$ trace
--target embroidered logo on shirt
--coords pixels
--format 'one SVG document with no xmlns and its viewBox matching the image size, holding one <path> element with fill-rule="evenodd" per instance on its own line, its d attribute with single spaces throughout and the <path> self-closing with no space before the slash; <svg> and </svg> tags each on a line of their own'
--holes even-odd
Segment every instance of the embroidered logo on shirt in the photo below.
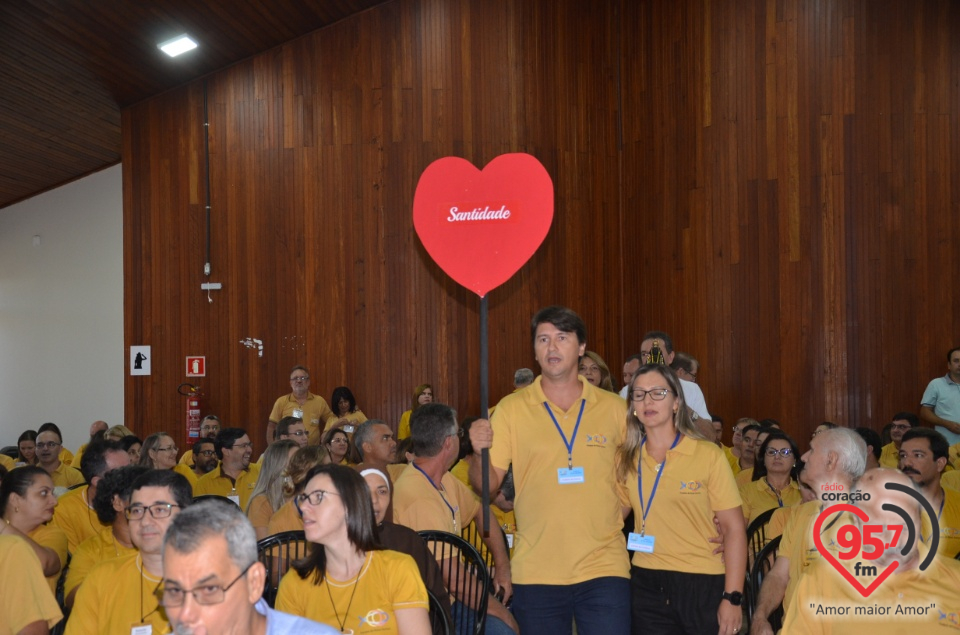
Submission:
<svg viewBox="0 0 960 635">
<path fill-rule="evenodd" d="M 703 486 L 702 482 L 698 481 L 694 481 L 684 482 L 681 481 L 680 485 L 680 489 L 681 493 L 699 493 L 699 491 Z"/>
<path fill-rule="evenodd" d="M 586 435 L 586 445 L 589 447 L 606 447 L 607 441 L 607 436 L 600 434 L 594 435 Z"/>
<path fill-rule="evenodd" d="M 381 609 L 374 609 L 369 611 L 366 615 L 359 618 L 361 627 L 364 624 L 374 627 L 379 627 L 385 625 L 389 620 L 389 614 Z"/>
</svg>

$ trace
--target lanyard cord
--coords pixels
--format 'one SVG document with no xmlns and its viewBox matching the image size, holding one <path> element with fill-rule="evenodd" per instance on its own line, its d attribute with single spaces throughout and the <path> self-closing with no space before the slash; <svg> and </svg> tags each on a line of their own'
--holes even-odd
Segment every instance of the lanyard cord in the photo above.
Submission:
<svg viewBox="0 0 960 635">
<path fill-rule="evenodd" d="M 664 458 L 663 462 L 658 465 L 657 474 L 647 506 L 645 507 L 644 502 L 642 482 L 642 448 L 646 441 L 646 437 L 644 437 L 640 445 L 640 458 L 638 466 L 638 491 L 642 517 L 641 520 L 641 536 L 645 536 L 645 521 L 650 510 L 662 475 L 665 470 L 666 456 Z M 674 449 L 678 443 L 681 437 L 680 432 L 677 432 L 675 439 L 669 450 Z"/>
<path fill-rule="evenodd" d="M 452 507 L 443 494 L 443 490 L 434 483 L 434 482 L 426 472 L 415 463 L 413 463 L 413 467 L 421 473 L 428 481 L 433 488 L 439 495 L 441 499 L 448 508 L 451 514 L 454 533 L 457 533 L 457 527 L 456 512 L 454 508 Z"/>
<path fill-rule="evenodd" d="M 573 433 L 569 442 L 548 403 L 544 400 L 543 404 L 560 435 L 567 450 L 568 454 L 568 469 L 573 469 L 572 454 L 573 448 L 582 418 L 585 407 L 585 399 L 582 398 L 579 412 Z"/>
<path fill-rule="evenodd" d="M 328 596 L 335 613 L 335 617 L 338 623 L 340 632 L 344 633 L 344 627 L 349 615 L 350 608 L 352 604 L 362 571 L 366 562 L 366 555 L 364 561 L 358 571 L 354 585 L 345 611 L 343 620 L 341 620 L 335 603 L 330 590 L 330 583 L 328 574 L 324 576 L 324 582 L 328 592 Z"/>
</svg>

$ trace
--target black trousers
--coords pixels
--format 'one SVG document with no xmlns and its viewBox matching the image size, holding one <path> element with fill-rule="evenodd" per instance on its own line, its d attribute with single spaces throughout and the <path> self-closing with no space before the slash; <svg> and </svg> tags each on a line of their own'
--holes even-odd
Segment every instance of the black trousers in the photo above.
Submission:
<svg viewBox="0 0 960 635">
<path fill-rule="evenodd" d="M 631 570 L 631 634 L 636 635 L 715 635 L 719 630 L 717 613 L 725 587 L 725 576 L 646 569 L 633 566 Z"/>
</svg>

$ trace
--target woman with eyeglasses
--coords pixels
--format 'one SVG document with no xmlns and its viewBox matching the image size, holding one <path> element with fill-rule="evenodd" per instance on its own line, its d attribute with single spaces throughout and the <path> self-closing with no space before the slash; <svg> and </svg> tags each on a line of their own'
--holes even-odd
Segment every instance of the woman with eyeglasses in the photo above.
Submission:
<svg viewBox="0 0 960 635">
<path fill-rule="evenodd" d="M 593 385 L 610 392 L 618 392 L 613 383 L 613 379 L 608 366 L 599 354 L 595 352 L 587 350 L 581 358 L 579 364 L 578 373 L 583 376 L 587 381 Z"/>
<path fill-rule="evenodd" d="M 271 518 L 284 502 L 283 489 L 283 475 L 290 458 L 295 454 L 299 447 L 296 442 L 289 439 L 281 439 L 270 445 L 264 454 L 258 479 L 245 512 L 254 528 L 258 540 L 268 536 L 268 526 Z"/>
<path fill-rule="evenodd" d="M 415 562 L 409 555 L 383 549 L 379 544 L 369 489 L 363 478 L 351 468 L 337 465 L 321 465 L 309 471 L 305 491 L 294 500 L 303 519 L 305 535 L 312 544 L 307 557 L 295 563 L 281 580 L 276 603 L 277 610 L 301 616 L 334 626 L 343 633 L 363 634 L 373 632 L 379 635 L 429 635 L 431 631 L 426 590 Z"/>
<path fill-rule="evenodd" d="M 350 465 L 359 463 L 351 450 L 351 445 L 347 434 L 342 428 L 332 428 L 325 433 L 323 437 L 323 446 L 327 450 L 331 464 Z"/>
<path fill-rule="evenodd" d="M 758 454 L 758 459 L 754 467 L 752 480 L 740 488 L 743 514 L 748 525 L 761 514 L 770 509 L 787 507 L 800 504 L 802 498 L 798 482 L 798 477 L 801 467 L 798 448 L 789 436 L 779 431 L 771 431 L 761 445 Z"/>
<path fill-rule="evenodd" d="M 177 464 L 178 449 L 173 439 L 165 432 L 161 431 L 150 435 L 144 440 L 140 450 L 141 457 L 139 464 L 155 469 L 173 469 Z"/>
<path fill-rule="evenodd" d="M 55 592 L 60 572 L 66 562 L 68 547 L 66 534 L 58 527 L 48 523 L 52 519 L 57 500 L 54 494 L 54 484 L 48 473 L 38 466 L 26 466 L 11 470 L 0 483 L 0 525 L 0 535 L 15 536 L 23 539 L 38 557 L 51 591 Z"/>
<path fill-rule="evenodd" d="M 693 423 L 677 376 L 671 368 L 649 363 L 638 369 L 629 392 L 626 438 L 617 453 L 616 468 L 626 515 L 632 507 L 636 524 L 628 539 L 628 549 L 632 551 L 631 590 L 632 632 L 717 633 L 727 635 L 739 632 L 742 620 L 742 598 L 746 561 L 746 537 L 740 497 L 723 451 L 701 433 Z M 715 519 L 722 529 L 723 554 L 716 553 L 711 540 L 716 536 Z"/>
</svg>

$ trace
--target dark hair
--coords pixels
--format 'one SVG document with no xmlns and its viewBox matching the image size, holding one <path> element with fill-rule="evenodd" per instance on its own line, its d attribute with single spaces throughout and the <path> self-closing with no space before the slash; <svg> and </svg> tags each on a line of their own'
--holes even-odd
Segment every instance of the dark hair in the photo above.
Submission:
<svg viewBox="0 0 960 635">
<path fill-rule="evenodd" d="M 650 331 L 645 334 L 641 340 L 641 342 L 649 340 L 659 340 L 663 343 L 663 347 L 666 353 L 668 354 L 674 351 L 674 345 L 671 337 L 666 332 L 654 330 L 656 331 Z"/>
<path fill-rule="evenodd" d="M 550 323 L 560 331 L 573 333 L 577 336 L 578 344 L 585 344 L 587 340 L 587 332 L 585 322 L 572 310 L 564 306 L 553 305 L 542 309 L 531 319 L 531 342 L 535 344 L 537 327 L 543 323 Z"/>
<path fill-rule="evenodd" d="M 458 460 L 462 460 L 474 452 L 469 437 L 469 431 L 475 421 L 479 420 L 479 417 L 473 416 L 464 418 L 461 422 L 460 427 L 462 431 L 460 439 L 460 451 L 458 456 Z"/>
<path fill-rule="evenodd" d="M 754 465 L 752 477 L 753 482 L 767 476 L 767 469 L 765 463 L 765 457 L 769 444 L 773 441 L 778 440 L 785 441 L 789 444 L 794 461 L 794 465 L 790 472 L 790 479 L 794 481 L 799 481 L 799 474 L 802 468 L 799 450 L 796 444 L 789 435 L 774 429 L 769 431 L 764 430 L 768 435 L 761 445 Z"/>
<path fill-rule="evenodd" d="M 107 453 L 112 451 L 119 452 L 126 452 L 123 446 L 117 441 L 104 440 L 98 440 L 89 444 L 82 455 L 80 463 L 80 470 L 84 478 L 87 483 L 92 483 L 94 478 L 103 476 L 106 473 L 108 468 L 106 458 Z"/>
<path fill-rule="evenodd" d="M 174 470 L 162 469 L 149 469 L 134 481 L 130 489 L 131 494 L 145 487 L 166 487 L 170 489 L 175 502 L 182 509 L 188 507 L 192 500 L 192 488 L 187 478 Z"/>
<path fill-rule="evenodd" d="M 138 444 L 142 446 L 142 440 L 135 435 L 127 435 L 122 438 L 118 441 L 125 451 L 129 451 L 133 446 Z"/>
<path fill-rule="evenodd" d="M 681 369 L 688 373 L 692 374 L 694 365 L 695 364 L 699 365 L 698 360 L 690 354 L 681 352 L 676 352 L 673 362 L 669 365 L 676 371 Z"/>
<path fill-rule="evenodd" d="M 38 427 L 37 435 L 48 431 L 56 433 L 61 443 L 62 443 L 63 437 L 60 429 L 55 423 L 51 422 L 47 422 Z"/>
<path fill-rule="evenodd" d="M 882 441 L 880 436 L 877 432 L 870 428 L 864 427 L 857 427 L 854 431 L 862 437 L 868 448 L 872 448 L 872 453 L 877 460 L 880 459 L 882 452 Z"/>
<path fill-rule="evenodd" d="M 232 449 L 234 444 L 247 433 L 243 428 L 229 427 L 220 430 L 215 438 L 215 449 L 218 459 L 223 460 L 222 449 Z"/>
<path fill-rule="evenodd" d="M 129 465 L 106 472 L 99 481 L 92 505 L 97 517 L 102 524 L 109 525 L 115 521 L 117 513 L 113 506 L 113 496 L 119 496 L 124 504 L 128 504 L 133 484 L 141 476 L 151 469 L 140 465 Z"/>
<path fill-rule="evenodd" d="M 624 362 L 624 365 L 632 361 L 638 361 L 642 366 L 643 362 L 642 354 L 638 353 L 629 356 Z"/>
<path fill-rule="evenodd" d="M 44 475 L 49 477 L 47 471 L 38 466 L 22 466 L 11 471 L 0 481 L 0 516 L 4 516 L 10 496 L 15 493 L 21 497 L 25 497 L 28 489 L 35 481 L 38 476 Z"/>
<path fill-rule="evenodd" d="M 714 423 L 719 423 L 723 426 L 724 422 L 723 418 L 719 415 L 713 414 L 711 412 L 711 418 Z"/>
<path fill-rule="evenodd" d="M 433 388 L 431 384 L 427 383 L 416 386 L 413 392 L 411 411 L 416 411 L 421 405 L 419 401 L 419 397 L 425 392 L 429 389 L 433 393 Z"/>
<path fill-rule="evenodd" d="M 931 428 L 917 427 L 905 432 L 901 442 L 901 448 L 903 442 L 913 439 L 922 438 L 927 439 L 935 460 L 942 458 L 949 458 L 949 444 L 945 437 L 939 432 Z"/>
<path fill-rule="evenodd" d="M 837 424 L 829 421 L 824 421 L 816 427 L 824 427 L 827 429 L 835 429 L 841 427 Z"/>
<path fill-rule="evenodd" d="M 356 400 L 351 390 L 345 386 L 338 386 L 333 391 L 330 404 L 331 409 L 339 416 L 339 407 L 338 405 L 341 398 L 346 399 L 349 404 L 348 412 L 355 412 L 357 408 Z"/>
<path fill-rule="evenodd" d="M 436 402 L 425 404 L 411 415 L 410 422 L 410 427 L 412 443 L 412 452 L 419 457 L 432 457 L 437 455 L 441 450 L 446 439 L 457 432 L 457 418 L 456 413 L 450 406 Z"/>
<path fill-rule="evenodd" d="M 347 536 L 351 544 L 357 549 L 365 552 L 382 549 L 377 533 L 370 492 L 365 480 L 358 472 L 346 466 L 326 464 L 314 467 L 308 472 L 304 482 L 307 483 L 318 475 L 327 475 L 331 480 L 338 496 L 326 499 L 325 503 L 339 500 L 345 509 Z M 324 580 L 326 564 L 325 547 L 321 544 L 313 543 L 307 556 L 294 562 L 292 566 L 303 580 L 312 574 L 314 584 L 318 585 Z"/>
<path fill-rule="evenodd" d="M 26 441 L 30 441 L 36 443 L 36 441 L 38 434 L 36 431 L 30 430 L 26 430 L 19 436 L 17 444 L 18 456 L 19 461 L 26 461 L 25 457 L 20 452 L 19 446 L 21 442 Z"/>
<path fill-rule="evenodd" d="M 347 443 L 347 449 L 343 458 L 349 463 L 359 463 L 359 455 L 358 451 L 354 445 L 350 443 L 350 435 L 341 427 L 333 427 L 326 430 L 323 435 L 321 440 L 321 444 L 329 454 L 329 450 L 326 446 L 333 440 L 334 436 L 339 433 L 345 436 Z M 333 458 L 331 455 L 330 459 L 332 462 Z"/>
<path fill-rule="evenodd" d="M 399 464 L 407 464 L 408 462 L 406 456 L 407 452 L 412 452 L 412 437 L 407 437 L 397 442 L 396 457 L 396 462 Z"/>
<path fill-rule="evenodd" d="M 759 435 L 759 432 L 764 429 L 758 424 L 750 424 L 741 428 L 741 436 L 745 435 L 749 431 L 757 431 Z"/>
<path fill-rule="evenodd" d="M 292 374 L 294 372 L 298 370 L 304 371 L 307 375 L 308 380 L 310 376 L 310 371 L 305 367 L 301 365 L 295 365 L 289 372 L 288 374 Z"/>
<path fill-rule="evenodd" d="M 771 418 L 764 418 L 757 423 L 764 429 L 773 428 L 780 428 L 780 424 L 778 420 Z"/>
<path fill-rule="evenodd" d="M 277 424 L 275 428 L 274 440 L 279 440 L 282 435 L 288 435 L 290 426 L 303 422 L 302 418 L 287 416 L 281 419 Z"/>
<path fill-rule="evenodd" d="M 200 451 L 200 448 L 205 444 L 210 444 L 216 446 L 214 439 L 206 438 L 200 438 L 194 442 L 191 449 L 195 458 Z"/>
<path fill-rule="evenodd" d="M 947 352 L 947 358 L 948 364 L 950 361 L 953 353 L 957 351 L 960 351 L 960 347 L 954 347 Z"/>
<path fill-rule="evenodd" d="M 920 424 L 919 418 L 913 413 L 904 411 L 905 412 L 898 412 L 891 418 L 891 422 L 899 420 L 904 420 L 908 422 L 912 428 L 917 428 Z"/>
</svg>

